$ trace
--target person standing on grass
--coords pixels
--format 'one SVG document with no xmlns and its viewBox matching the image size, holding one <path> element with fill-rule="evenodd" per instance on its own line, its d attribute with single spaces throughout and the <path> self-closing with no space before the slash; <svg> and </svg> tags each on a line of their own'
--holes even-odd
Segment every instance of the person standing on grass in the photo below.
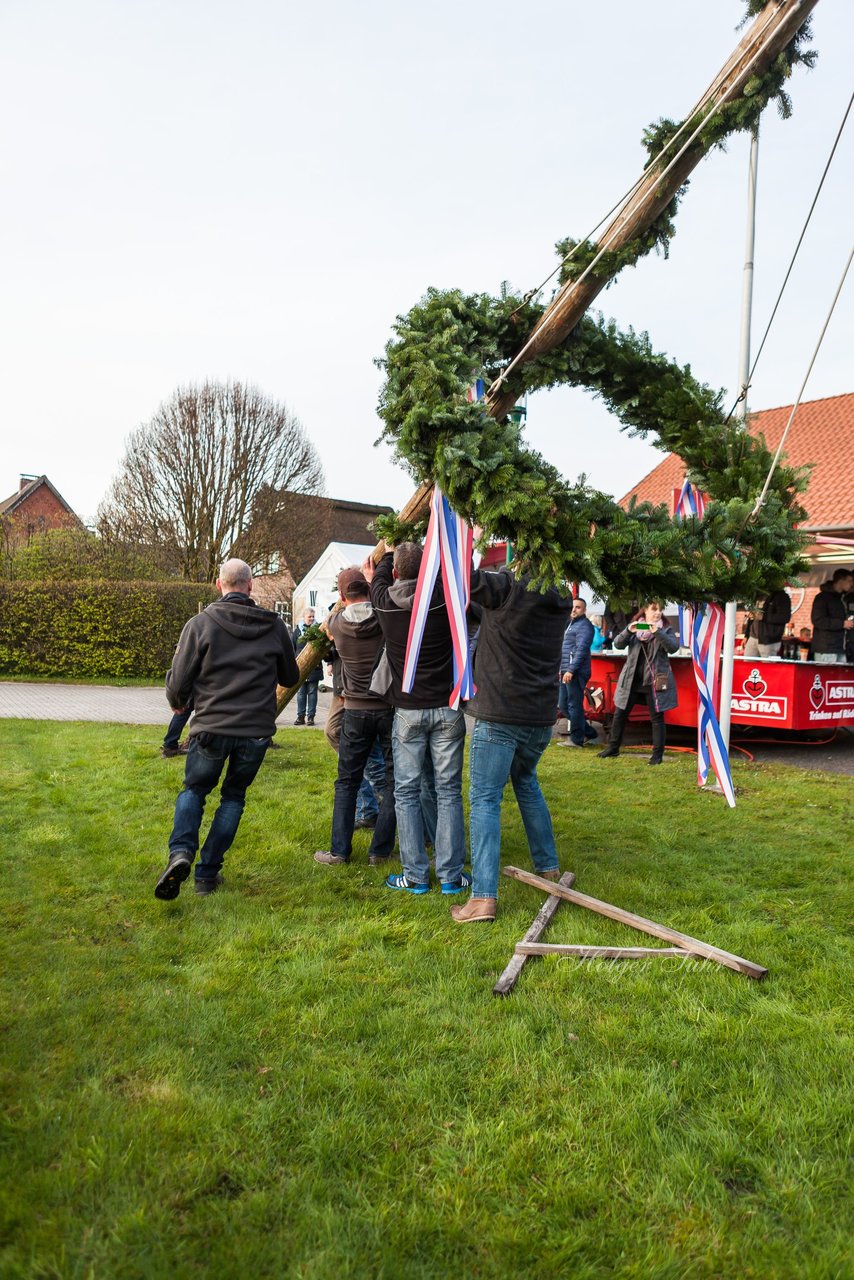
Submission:
<svg viewBox="0 0 854 1280">
<path fill-rule="evenodd" d="M 369 598 L 369 586 L 365 575 L 357 567 L 341 570 L 338 576 L 339 597 L 343 608 L 330 614 L 322 626 L 334 643 L 342 665 L 344 708 L 338 743 L 338 773 L 335 789 L 330 850 L 317 850 L 314 860 L 325 865 L 341 865 L 350 862 L 358 792 L 363 781 L 366 764 L 375 745 L 380 744 L 385 764 L 385 778 L 368 859 L 372 866 L 387 862 L 393 850 L 396 830 L 391 736 L 394 711 L 389 701 L 370 690 L 373 671 L 384 645 L 383 633 Z"/>
<path fill-rule="evenodd" d="M 365 766 L 364 777 L 357 796 L 354 830 L 375 829 L 380 799 L 385 783 L 385 761 L 379 743 L 375 742 Z M 332 694 L 330 706 L 323 728 L 325 738 L 337 756 L 339 749 L 341 728 L 345 707 L 342 661 L 333 643 L 326 660 L 331 674 Z M 337 607 L 333 604 L 330 608 L 330 612 Z"/>
<path fill-rule="evenodd" d="M 435 869 L 443 894 L 456 894 L 472 882 L 463 869 L 466 855 L 465 832 L 461 791 L 465 733 L 464 712 L 449 706 L 453 682 L 453 654 L 450 628 L 441 583 L 437 580 L 428 608 L 421 646 L 411 690 L 404 693 L 402 686 L 410 624 L 423 548 L 408 541 L 384 555 L 375 569 L 369 557 L 361 567 L 370 584 L 371 600 L 385 637 L 385 660 L 375 675 L 374 688 L 385 682 L 395 713 L 392 733 L 396 813 L 403 875 L 388 875 L 385 887 L 420 895 L 429 891 L 430 869 L 426 851 L 421 789 L 426 760 L 433 764 L 436 801 Z"/>
<path fill-rule="evenodd" d="M 560 873 L 550 814 L 537 778 L 537 765 L 552 737 L 563 639 L 574 600 L 553 589 L 543 592 L 527 590 L 526 580 L 518 580 L 510 569 L 498 572 L 476 571 L 471 575 L 471 596 L 483 609 L 474 674 L 477 691 L 465 710 L 476 719 L 470 746 L 470 838 L 473 884 L 469 902 L 451 909 L 455 922 L 493 921 L 496 915 L 500 861 L 500 814 L 503 792 L 508 779 L 513 785 L 536 874 L 557 881 Z"/>
<path fill-rule="evenodd" d="M 586 740 L 591 737 L 596 738 L 595 731 L 588 725 L 584 715 L 584 694 L 591 672 L 591 648 L 595 633 L 594 625 L 586 616 L 586 600 L 577 596 L 572 604 L 571 619 L 563 638 L 561 656 L 558 706 L 561 713 L 567 717 L 569 737 L 559 745 L 571 747 L 584 747 Z"/>
<path fill-rule="evenodd" d="M 314 726 L 318 696 L 318 686 L 323 672 L 319 663 L 309 673 L 297 693 L 297 716 L 294 722 L 296 726 Z M 297 656 L 308 642 L 304 638 L 305 632 L 315 624 L 316 617 L 314 609 L 306 608 L 303 613 L 303 622 L 294 629 L 291 638 Z"/>
<path fill-rule="evenodd" d="M 236 834 L 244 806 L 246 791 L 256 776 L 276 729 L 276 685 L 293 686 L 299 677 L 293 646 L 286 627 L 277 614 L 258 607 L 251 598 L 252 573 L 244 561 L 232 558 L 222 565 L 216 585 L 222 597 L 185 623 L 166 681 L 167 698 L 176 712 L 192 704 L 195 712 L 189 739 L 183 788 L 177 799 L 166 868 L 157 881 L 154 892 L 159 900 L 175 899 L 197 855 L 204 803 L 227 765 L 220 802 L 203 845 L 195 873 L 195 891 L 203 896 L 214 892 L 223 881 L 219 870 Z"/>
<path fill-rule="evenodd" d="M 678 706 L 678 695 L 669 657 L 679 649 L 679 640 L 670 626 L 665 623 L 660 602 L 652 600 L 641 608 L 630 623 L 613 639 L 614 648 L 629 650 L 614 695 L 615 708 L 607 745 L 597 756 L 604 759 L 618 757 L 630 711 L 636 702 L 646 700 L 651 722 L 652 750 L 648 765 L 660 765 L 663 761 L 666 742 L 665 712 Z"/>
</svg>

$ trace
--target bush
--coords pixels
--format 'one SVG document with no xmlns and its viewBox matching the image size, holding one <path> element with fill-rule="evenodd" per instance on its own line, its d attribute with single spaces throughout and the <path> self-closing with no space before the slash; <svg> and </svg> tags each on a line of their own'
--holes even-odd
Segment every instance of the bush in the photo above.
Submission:
<svg viewBox="0 0 854 1280">
<path fill-rule="evenodd" d="M 205 583 L 80 581 L 76 582 L 0 582 L 0 672 L 7 674 L 51 675 L 69 677 L 106 677 L 149 676 L 160 679 L 169 666 L 182 626 L 199 608 L 217 598 L 218 593 Z"/>
</svg>

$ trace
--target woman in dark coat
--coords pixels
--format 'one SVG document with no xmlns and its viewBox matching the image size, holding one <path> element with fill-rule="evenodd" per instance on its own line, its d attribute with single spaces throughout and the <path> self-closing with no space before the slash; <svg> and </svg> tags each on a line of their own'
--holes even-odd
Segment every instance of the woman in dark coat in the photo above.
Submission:
<svg viewBox="0 0 854 1280">
<path fill-rule="evenodd" d="M 662 763 L 665 746 L 664 712 L 677 706 L 677 692 L 669 658 L 679 647 L 679 641 L 672 629 L 663 622 L 661 604 L 651 600 L 614 639 L 613 644 L 616 649 L 628 648 L 627 657 L 614 696 L 615 711 L 606 748 L 599 753 L 600 759 L 618 756 L 629 712 L 636 702 L 645 700 L 649 709 L 652 731 L 653 750 L 648 763 L 653 766 Z"/>
</svg>

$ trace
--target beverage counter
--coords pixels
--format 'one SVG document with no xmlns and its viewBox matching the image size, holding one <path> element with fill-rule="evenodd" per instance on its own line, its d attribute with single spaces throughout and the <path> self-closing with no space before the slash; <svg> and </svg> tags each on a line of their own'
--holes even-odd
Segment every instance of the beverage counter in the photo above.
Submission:
<svg viewBox="0 0 854 1280">
<path fill-rule="evenodd" d="M 833 729 L 844 726 L 854 727 L 854 664 L 826 664 L 777 658 L 767 659 L 735 656 L 734 666 L 731 719 L 733 726 L 765 727 L 799 731 Z M 624 650 L 606 650 L 592 655 L 592 671 L 588 688 L 599 687 L 605 697 L 597 710 L 586 708 L 587 719 L 604 720 L 614 713 L 613 695 L 627 654 Z M 679 707 L 665 713 L 666 724 L 697 728 L 697 690 L 690 656 L 684 652 L 670 658 L 679 698 Z M 633 709 L 630 720 L 648 719 L 646 707 L 642 704 Z"/>
</svg>

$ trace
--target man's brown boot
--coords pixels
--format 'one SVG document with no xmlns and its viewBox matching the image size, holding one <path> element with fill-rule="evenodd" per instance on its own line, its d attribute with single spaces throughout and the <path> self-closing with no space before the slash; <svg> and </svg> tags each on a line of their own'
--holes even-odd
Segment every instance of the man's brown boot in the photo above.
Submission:
<svg viewBox="0 0 854 1280">
<path fill-rule="evenodd" d="M 479 921 L 494 921 L 496 914 L 496 898 L 481 898 L 471 897 L 465 905 L 452 907 L 451 915 L 455 922 L 461 923 Z"/>
<path fill-rule="evenodd" d="M 555 870 L 553 871 L 546 871 L 537 873 L 543 879 L 554 882 L 559 882 L 561 874 L 560 870 Z"/>
</svg>

